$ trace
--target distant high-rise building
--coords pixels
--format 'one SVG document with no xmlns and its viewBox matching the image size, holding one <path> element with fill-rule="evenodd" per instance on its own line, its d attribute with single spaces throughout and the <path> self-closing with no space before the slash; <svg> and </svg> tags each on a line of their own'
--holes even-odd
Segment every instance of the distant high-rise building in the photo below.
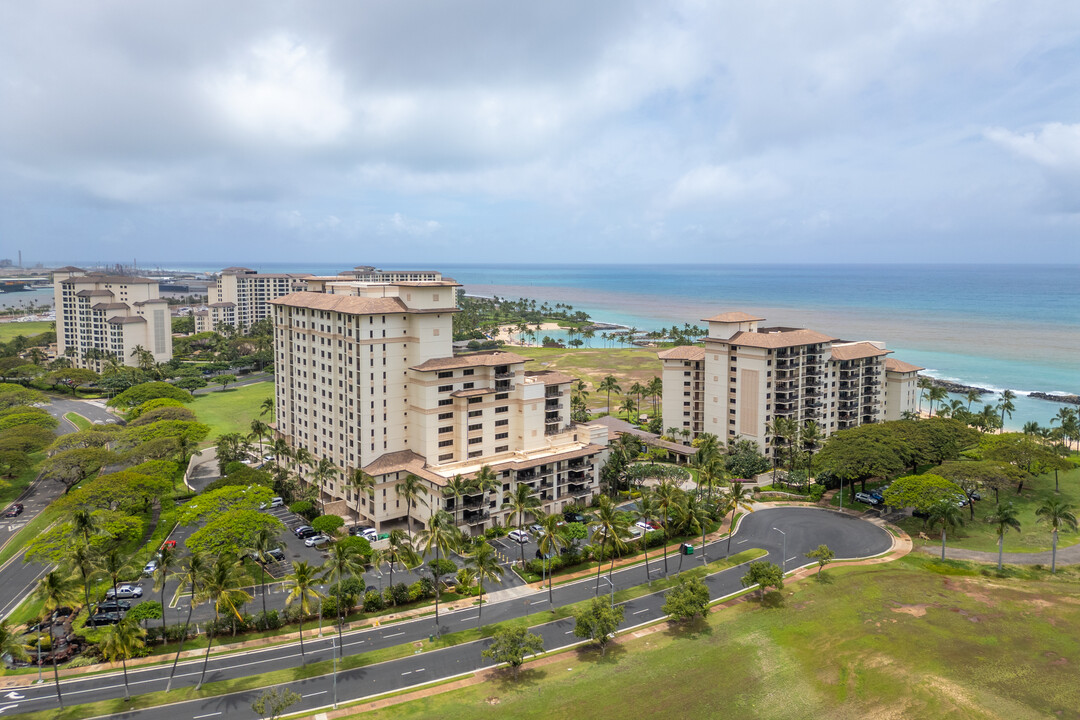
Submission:
<svg viewBox="0 0 1080 720">
<path fill-rule="evenodd" d="M 129 276 L 88 273 L 79 268 L 69 266 L 53 271 L 58 356 L 69 358 L 75 365 L 100 370 L 110 357 L 127 366 L 139 366 L 144 359 L 152 357 L 154 362 L 166 362 L 172 358 L 171 316 L 166 301 L 160 297 L 158 283 L 151 279 Z"/>
<path fill-rule="evenodd" d="M 666 428 L 689 429 L 693 438 L 707 431 L 725 442 L 738 438 L 756 441 L 768 454 L 776 450 L 772 434 L 774 418 L 789 418 L 801 426 L 810 420 L 816 423 L 824 435 L 863 424 L 899 419 L 916 410 L 918 366 L 886 358 L 889 353 L 881 342 L 847 342 L 809 329 L 759 326 L 763 319 L 741 312 L 729 312 L 705 319 L 710 329 L 703 346 L 682 346 L 658 352 L 663 364 L 663 420 Z"/>
</svg>

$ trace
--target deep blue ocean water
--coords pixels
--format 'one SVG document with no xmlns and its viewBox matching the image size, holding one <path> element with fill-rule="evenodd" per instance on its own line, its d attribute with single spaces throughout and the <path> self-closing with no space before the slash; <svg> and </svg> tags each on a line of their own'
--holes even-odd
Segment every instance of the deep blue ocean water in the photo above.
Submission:
<svg viewBox="0 0 1080 720">
<path fill-rule="evenodd" d="M 468 293 L 564 302 L 589 312 L 593 319 L 649 330 L 688 322 L 692 324 L 719 312 L 736 309 L 756 313 L 768 320 L 763 324 L 808 327 L 847 340 L 883 340 L 897 358 L 926 367 L 928 374 L 999 390 L 1080 393 L 1080 267 L 1049 265 L 606 265 L 378 263 L 361 258 L 339 263 L 256 263 L 240 259 L 235 263 L 193 264 L 173 269 L 215 271 L 230 264 L 241 264 L 263 272 L 309 272 L 328 275 L 361 263 L 393 268 L 438 269 L 462 283 Z M 1047 425 L 1059 405 L 1021 396 L 1008 427 L 1018 427 L 1030 419 Z"/>
</svg>

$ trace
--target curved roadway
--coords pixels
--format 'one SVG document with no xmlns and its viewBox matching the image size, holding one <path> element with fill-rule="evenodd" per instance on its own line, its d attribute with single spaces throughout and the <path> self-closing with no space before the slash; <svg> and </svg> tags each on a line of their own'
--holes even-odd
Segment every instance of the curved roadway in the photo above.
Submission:
<svg viewBox="0 0 1080 720">
<path fill-rule="evenodd" d="M 744 517 L 731 543 L 732 554 L 757 547 L 768 551 L 765 559 L 791 569 L 807 564 L 804 554 L 823 543 L 833 549 L 838 559 L 868 557 L 889 551 L 893 540 L 886 530 L 859 519 L 831 511 L 811 508 L 774 508 L 759 510 Z M 492 665 L 480 652 L 490 641 L 482 640 L 443 649 L 434 650 L 339 673 L 337 681 L 338 702 L 351 701 L 473 672 Z M 115 717 L 161 720 L 203 720 L 228 715 L 230 720 L 256 718 L 249 705 L 262 691 L 258 689 L 124 713 Z M 298 643 L 248 651 L 210 659 L 205 682 L 218 682 L 295 666 L 301 661 Z M 424 640 L 436 630 L 432 616 L 344 634 L 344 653 L 350 655 Z M 65 680 L 61 682 L 66 705 L 80 704 L 124 696 L 123 678 L 119 672 Z M 58 705 L 53 684 L 21 687 L 1 697 L 0 715 L 57 709 Z M 311 712 L 331 705 L 335 699 L 332 674 L 287 684 L 303 698 L 289 713 Z M 540 591 L 531 596 L 484 605 L 483 624 L 494 623 L 548 609 L 548 592 Z M 662 618 L 663 593 L 654 593 L 625 602 L 624 629 Z M 530 628 L 543 636 L 545 649 L 550 651 L 580 642 L 573 634 L 574 619 L 568 618 Z M 159 666 L 128 671 L 132 695 L 164 690 L 169 668 Z M 742 590 L 740 581 L 746 566 L 737 566 L 705 578 L 713 600 Z M 554 588 L 555 605 L 561 606 L 589 599 L 595 595 L 595 576 Z M 477 626 L 476 608 L 440 614 L 441 632 L 450 633 Z M 613 579 L 617 591 L 646 583 L 647 578 L 644 564 L 614 572 Z M 191 686 L 198 681 L 202 666 L 201 659 L 181 662 L 172 687 Z M 330 660 L 336 636 L 305 642 L 307 660 Z M 726 539 L 708 544 L 706 554 L 710 560 L 725 556 Z M 650 556 L 650 568 L 653 579 L 663 576 L 663 559 Z M 683 558 L 684 570 L 701 561 L 700 547 L 694 556 Z M 676 573 L 680 556 L 668 555 L 669 573 Z M 606 582 L 601 581 L 601 595 L 611 591 Z M 785 538 L 774 527 L 786 533 L 786 553 L 782 552 Z"/>
</svg>

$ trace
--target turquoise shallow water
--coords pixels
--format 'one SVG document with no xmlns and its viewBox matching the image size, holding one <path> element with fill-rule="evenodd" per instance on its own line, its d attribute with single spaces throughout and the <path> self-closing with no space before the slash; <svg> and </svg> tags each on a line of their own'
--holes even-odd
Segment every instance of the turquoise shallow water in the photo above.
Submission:
<svg viewBox="0 0 1080 720">
<path fill-rule="evenodd" d="M 741 309 L 767 317 L 767 324 L 808 327 L 845 339 L 883 340 L 896 357 L 926 367 L 928 374 L 995 389 L 1080 393 L 1080 266 L 924 265 L 525 265 L 460 264 L 437 267 L 463 284 L 467 292 L 570 303 L 590 313 L 594 319 L 649 330 L 677 323 L 700 323 L 700 319 L 725 310 Z M 386 268 L 429 267 L 424 261 L 383 263 L 363 258 L 332 264 L 252 263 L 250 259 L 180 268 L 213 272 L 234 263 L 265 272 L 286 271 L 331 274 L 361 262 Z M 1008 426 L 1017 428 L 1030 419 L 1048 425 L 1059 404 L 1021 396 Z"/>
</svg>

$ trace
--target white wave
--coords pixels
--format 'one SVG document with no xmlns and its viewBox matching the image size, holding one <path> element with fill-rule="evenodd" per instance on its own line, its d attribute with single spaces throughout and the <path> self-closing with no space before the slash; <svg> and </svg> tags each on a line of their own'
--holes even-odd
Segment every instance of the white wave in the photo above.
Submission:
<svg viewBox="0 0 1080 720">
<path fill-rule="evenodd" d="M 999 395 L 1007 389 L 1019 396 L 1026 396 L 1035 391 L 1012 388 L 1005 388 L 984 382 L 974 381 L 959 377 L 937 374 L 937 371 L 932 369 L 925 369 L 923 374 L 938 380 L 974 387 L 978 387 Z"/>
</svg>

